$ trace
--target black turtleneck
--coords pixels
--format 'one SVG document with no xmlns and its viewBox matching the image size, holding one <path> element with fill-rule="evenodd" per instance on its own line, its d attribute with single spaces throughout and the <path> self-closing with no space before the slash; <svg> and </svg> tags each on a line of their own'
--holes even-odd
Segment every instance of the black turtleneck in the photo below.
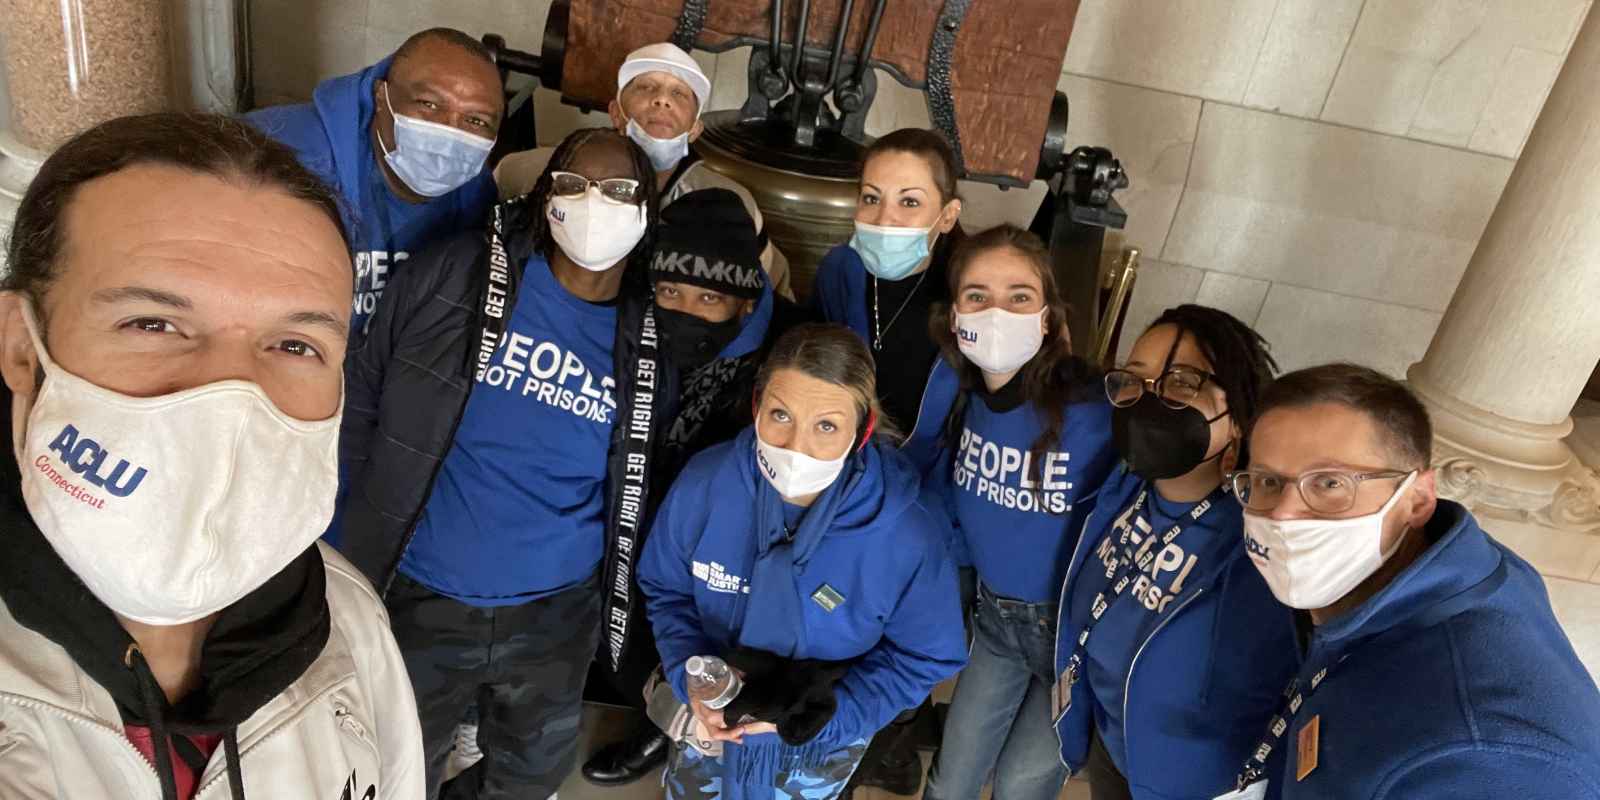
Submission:
<svg viewBox="0 0 1600 800">
<path fill-rule="evenodd" d="M 924 388 L 939 349 L 930 336 L 930 313 L 934 303 L 948 303 L 947 248 L 938 247 L 927 270 L 897 281 L 889 281 L 867 276 L 865 297 L 869 346 L 874 344 L 875 333 L 874 300 L 876 295 L 878 314 L 876 325 L 881 330 L 882 347 L 873 351 L 878 391 L 885 412 L 906 433 L 915 424 Z"/>
</svg>

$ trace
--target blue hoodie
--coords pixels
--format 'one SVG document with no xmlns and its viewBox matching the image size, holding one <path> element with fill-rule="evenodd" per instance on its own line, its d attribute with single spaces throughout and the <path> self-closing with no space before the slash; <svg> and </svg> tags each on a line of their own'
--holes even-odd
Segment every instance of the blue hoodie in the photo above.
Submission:
<svg viewBox="0 0 1600 800">
<path fill-rule="evenodd" d="M 1270 770 L 1269 790 L 1287 800 L 1516 797 L 1520 800 L 1600 799 L 1600 694 L 1554 616 L 1542 578 L 1531 566 L 1487 535 L 1462 506 L 1442 499 L 1424 532 L 1437 538 L 1421 556 L 1366 602 L 1315 629 L 1301 674 L 1303 685 L 1321 668 L 1329 668 L 1324 680 L 1305 700 L 1274 753 L 1280 769 Z M 1303 741 L 1316 757 L 1307 775 L 1296 754 Z M 1315 719 L 1318 735 L 1302 734 Z"/>
<path fill-rule="evenodd" d="M 725 786 L 731 796 L 771 796 L 773 775 L 782 764 L 817 758 L 872 736 L 903 710 L 917 706 L 937 684 L 953 675 L 966 663 L 966 653 L 955 571 L 947 555 L 939 522 L 918 504 L 918 479 L 912 467 L 893 450 L 873 443 L 848 460 L 842 476 L 807 509 L 792 548 L 793 562 L 776 571 L 766 568 L 785 551 L 783 526 L 758 524 L 763 508 L 781 500 L 757 470 L 754 427 L 697 455 L 683 470 L 658 512 L 637 573 L 666 674 L 679 698 L 686 698 L 684 661 L 696 654 L 725 654 L 741 644 L 793 659 L 858 660 L 835 688 L 839 709 L 811 744 L 790 749 L 774 733 L 747 737 L 744 745 L 730 745 L 724 756 L 742 764 Z M 831 521 L 819 536 L 807 537 L 807 517 L 831 509 Z M 773 617 L 762 609 L 786 603 L 795 618 Z M 757 580 L 762 573 L 781 583 Z"/>
<path fill-rule="evenodd" d="M 370 129 L 375 107 L 374 83 L 387 75 L 392 56 L 360 72 L 322 82 L 314 92 L 312 103 L 270 107 L 245 114 L 245 120 L 294 150 L 303 165 L 332 187 L 342 199 L 341 210 L 350 239 L 356 275 L 351 327 L 353 344 L 364 338 L 366 324 L 394 270 L 413 253 L 458 232 L 481 227 L 496 197 L 492 174 L 487 168 L 462 188 L 415 205 L 400 198 L 388 187 L 380 161 L 384 153 L 374 150 Z"/>
<path fill-rule="evenodd" d="M 1160 499 L 1152 488 L 1137 516 L 1131 510 L 1148 484 L 1121 465 L 1106 482 L 1077 547 L 1061 595 L 1056 650 L 1056 673 L 1064 672 L 1098 593 L 1108 590 L 1107 564 L 1128 525 L 1132 547 L 1154 538 L 1153 578 L 1139 576 L 1113 601 L 1089 635 L 1083 675 L 1072 690 L 1072 705 L 1056 722 L 1063 762 L 1074 771 L 1084 766 L 1092 736 L 1097 730 L 1136 800 L 1208 800 L 1231 789 L 1238 772 L 1281 702 L 1281 693 L 1299 664 L 1292 613 L 1277 602 L 1245 552 L 1241 508 L 1231 495 L 1218 490 L 1205 500 L 1208 509 L 1193 519 L 1198 504 L 1173 504 Z M 1176 523 L 1183 529 L 1165 549 L 1158 542 Z"/>
</svg>

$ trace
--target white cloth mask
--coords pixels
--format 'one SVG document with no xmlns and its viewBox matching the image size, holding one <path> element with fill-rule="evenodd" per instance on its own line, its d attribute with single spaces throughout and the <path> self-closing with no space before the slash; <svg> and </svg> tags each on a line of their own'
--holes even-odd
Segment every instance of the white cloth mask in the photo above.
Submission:
<svg viewBox="0 0 1600 800">
<path fill-rule="evenodd" d="M 1328 607 L 1348 594 L 1390 558 L 1403 540 L 1403 536 L 1386 552 L 1381 545 L 1385 517 L 1412 485 L 1417 473 L 1412 471 L 1382 508 L 1371 514 L 1341 519 L 1318 518 L 1278 520 L 1246 511 L 1243 520 L 1247 551 L 1276 598 L 1286 606 L 1298 609 L 1318 609 Z"/>
<path fill-rule="evenodd" d="M 1031 314 L 1019 314 L 995 307 L 968 314 L 956 313 L 955 317 L 958 346 L 964 356 L 984 372 L 999 374 L 1013 372 L 1027 363 L 1041 348 L 1043 340 L 1043 317 L 1047 309 Z"/>
<path fill-rule="evenodd" d="M 131 397 L 95 385 L 62 369 L 47 353 L 30 308 L 23 311 L 45 377 L 30 410 L 15 403 L 13 425 L 24 501 L 32 518 L 56 552 L 102 603 L 122 616 L 150 625 L 175 625 L 194 621 L 226 608 L 276 575 L 317 540 L 332 519 L 338 482 L 337 457 L 341 413 L 311 423 L 284 415 L 255 383 L 231 379 L 157 397 Z"/>
<path fill-rule="evenodd" d="M 784 499 L 788 500 L 819 492 L 831 485 L 841 472 L 850 452 L 850 447 L 837 458 L 826 461 L 814 458 L 803 453 L 774 446 L 763 441 L 758 433 L 755 438 L 758 465 L 762 474 Z"/>
<path fill-rule="evenodd" d="M 647 224 L 645 209 L 640 205 L 621 203 L 606 199 L 595 186 L 590 185 L 582 197 L 551 196 L 546 212 L 553 238 L 562 251 L 575 263 L 589 271 L 602 272 L 615 265 L 628 255 L 645 235 Z"/>
<path fill-rule="evenodd" d="M 635 120 L 630 119 L 626 127 L 626 135 L 644 150 L 652 165 L 659 173 L 675 168 L 689 153 L 689 135 L 688 131 L 670 139 L 660 139 L 651 135 Z"/>
</svg>

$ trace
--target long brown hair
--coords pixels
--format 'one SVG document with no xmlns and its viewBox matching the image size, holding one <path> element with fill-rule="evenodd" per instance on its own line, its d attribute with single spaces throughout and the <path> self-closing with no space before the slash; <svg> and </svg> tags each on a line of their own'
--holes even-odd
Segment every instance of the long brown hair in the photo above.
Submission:
<svg viewBox="0 0 1600 800">
<path fill-rule="evenodd" d="M 1040 282 L 1045 309 L 1046 335 L 1038 353 L 1023 366 L 1012 380 L 1021 382 L 1022 398 L 1044 417 L 1045 426 L 1030 448 L 1032 465 L 1042 473 L 1045 455 L 1060 437 L 1067 404 L 1092 397 L 1098 389 L 1089 379 L 1095 373 L 1088 363 L 1072 354 L 1068 323 L 1070 308 L 1062 296 L 1050 266 L 1048 251 L 1036 235 L 1011 225 L 1000 225 L 966 238 L 953 254 L 948 273 L 950 304 L 936 304 L 930 313 L 929 332 L 946 362 L 957 372 L 962 390 L 946 421 L 944 434 L 952 449 L 958 441 L 968 395 L 984 386 L 982 372 L 961 353 L 952 325 L 954 309 L 964 274 L 973 263 L 990 252 L 1008 248 L 1023 256 L 1032 266 Z"/>
</svg>

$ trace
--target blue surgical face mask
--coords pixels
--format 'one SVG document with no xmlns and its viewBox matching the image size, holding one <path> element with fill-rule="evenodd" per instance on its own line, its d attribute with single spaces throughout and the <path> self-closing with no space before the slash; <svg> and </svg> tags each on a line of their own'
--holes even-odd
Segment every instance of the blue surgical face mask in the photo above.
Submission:
<svg viewBox="0 0 1600 800">
<path fill-rule="evenodd" d="M 674 168 L 689 154 L 689 131 L 669 139 L 660 139 L 652 136 L 635 120 L 630 119 L 626 127 L 626 134 L 645 151 L 653 167 L 660 173 Z"/>
<path fill-rule="evenodd" d="M 386 162 L 405 185 L 419 195 L 430 198 L 442 196 L 464 185 L 482 172 L 495 141 L 453 127 L 397 114 L 392 110 L 387 81 L 384 86 L 385 103 L 394 121 L 395 149 L 389 150 L 378 136 L 380 146 L 384 149 Z"/>
<path fill-rule="evenodd" d="M 900 280 L 913 273 L 930 254 L 929 234 L 932 228 L 889 227 L 873 225 L 857 221 L 855 225 L 855 232 L 849 243 L 860 256 L 868 272 L 883 280 Z"/>
</svg>

